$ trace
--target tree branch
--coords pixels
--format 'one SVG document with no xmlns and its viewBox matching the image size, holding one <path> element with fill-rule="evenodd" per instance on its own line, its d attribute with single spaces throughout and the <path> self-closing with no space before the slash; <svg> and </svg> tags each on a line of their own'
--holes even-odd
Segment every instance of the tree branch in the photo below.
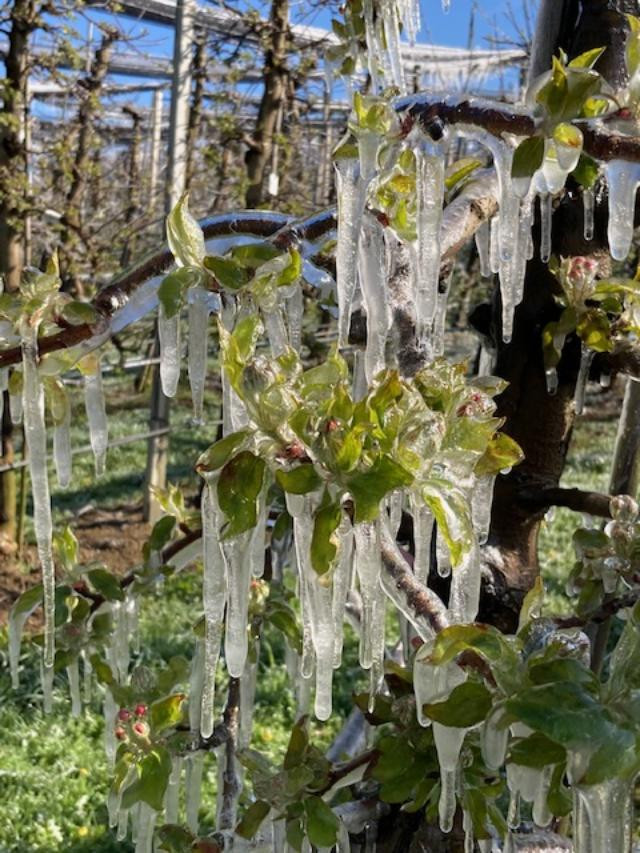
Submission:
<svg viewBox="0 0 640 853">
<path fill-rule="evenodd" d="M 536 488 L 532 487 L 525 487 L 518 492 L 517 496 L 520 501 L 533 509 L 542 509 L 552 506 L 565 507 L 574 511 L 604 518 L 611 518 L 610 506 L 611 496 L 596 492 L 585 491 L 577 488 L 545 487 Z"/>
</svg>

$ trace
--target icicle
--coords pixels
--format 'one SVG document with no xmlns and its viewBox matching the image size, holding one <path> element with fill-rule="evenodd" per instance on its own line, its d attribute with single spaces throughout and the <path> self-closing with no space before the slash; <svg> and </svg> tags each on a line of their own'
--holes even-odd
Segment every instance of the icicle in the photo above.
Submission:
<svg viewBox="0 0 640 853">
<path fill-rule="evenodd" d="M 238 733 L 238 747 L 242 749 L 247 748 L 250 744 L 253 725 L 253 721 L 259 652 L 259 639 L 255 644 L 254 654 L 255 660 L 248 659 L 239 683 L 240 698 L 239 702 L 240 710 Z"/>
<path fill-rule="evenodd" d="M 345 347 L 348 341 L 350 326 L 351 309 L 357 282 L 357 258 L 360 229 L 364 206 L 364 193 L 360 176 L 360 161 L 355 158 L 340 158 L 336 162 L 338 205 L 338 223 L 336 257 L 336 281 L 338 308 L 338 346 Z"/>
<path fill-rule="evenodd" d="M 353 371 L 352 394 L 354 401 L 359 402 L 366 396 L 368 389 L 368 385 L 365 370 L 365 355 L 362 350 L 356 349 L 353 354 Z"/>
<path fill-rule="evenodd" d="M 401 54 L 400 41 L 399 24 L 397 14 L 396 4 L 391 0 L 383 0 L 381 6 L 382 18 L 389 61 L 392 77 L 392 83 L 400 89 L 400 93 L 404 95 L 406 88 Z"/>
<path fill-rule="evenodd" d="M 581 414 L 583 410 L 584 406 L 586 387 L 587 382 L 591 365 L 595 352 L 587 347 L 583 344 L 581 348 L 581 361 L 575 391 L 575 410 L 576 414 Z"/>
<path fill-rule="evenodd" d="M 213 731 L 214 721 L 213 715 L 215 690 L 215 678 L 220 649 L 225 605 L 227 597 L 227 577 L 224 566 L 229 564 L 223 558 L 220 545 L 218 530 L 219 523 L 215 482 L 207 481 L 202 496 L 203 561 L 204 565 L 203 578 L 203 599 L 205 618 L 204 662 L 201 703 L 200 731 L 204 738 L 210 737 Z M 245 592 L 248 598 L 248 583 Z"/>
<path fill-rule="evenodd" d="M 359 247 L 359 277 L 367 318 L 367 336 L 365 356 L 365 372 L 367 383 L 371 383 L 376 375 L 385 368 L 385 348 L 388 330 L 388 309 L 385 242 L 383 230 L 379 224 L 367 218 L 365 221 Z"/>
<path fill-rule="evenodd" d="M 490 242 L 489 265 L 491 273 L 495 274 L 499 272 L 500 266 L 499 232 L 500 230 L 499 215 L 495 215 L 491 220 L 490 227 Z"/>
<path fill-rule="evenodd" d="M 491 276 L 490 249 L 490 226 L 488 222 L 483 222 L 476 232 L 475 239 L 480 265 L 480 273 L 482 277 L 487 278 Z"/>
<path fill-rule="evenodd" d="M 595 199 L 594 189 L 590 188 L 584 188 L 583 193 L 584 227 L 584 236 L 585 240 L 590 241 L 593 239 L 594 233 L 594 221 Z"/>
<path fill-rule="evenodd" d="M 537 826 L 544 827 L 548 826 L 553 817 L 548 805 L 547 800 L 551 784 L 553 773 L 553 766 L 544 767 L 538 778 L 538 783 L 533 802 L 533 808 L 532 812 L 534 821 Z"/>
<path fill-rule="evenodd" d="M 159 307 L 158 322 L 158 332 L 160 344 L 160 374 L 163 393 L 168 397 L 174 397 L 176 393 L 180 376 L 180 316 L 179 312 L 171 317 L 166 316 L 162 302 Z"/>
<path fill-rule="evenodd" d="M 32 491 L 34 524 L 38 554 L 41 566 L 44 597 L 44 656 L 45 682 L 47 678 L 47 669 L 52 671 L 55 655 L 55 571 L 52 548 L 52 522 L 47 467 L 47 442 L 44 409 L 44 391 L 38 374 L 37 361 L 37 328 L 25 325 L 22 336 L 24 427 L 29 453 L 29 463 Z"/>
<path fill-rule="evenodd" d="M 11 678 L 13 690 L 19 688 L 19 663 L 21 647 L 21 639 L 24 625 L 29 617 L 39 605 L 41 601 L 36 601 L 31 608 L 18 612 L 15 607 L 11 609 L 8 623 L 9 655 Z"/>
<path fill-rule="evenodd" d="M 249 553 L 249 558 L 251 566 L 251 575 L 256 578 L 260 578 L 264 575 L 265 561 L 266 539 L 267 511 L 267 506 L 266 495 L 262 494 L 258 502 L 259 506 L 257 516 L 257 522 L 255 527 L 252 532 Z"/>
<path fill-rule="evenodd" d="M 291 295 L 286 299 L 287 319 L 289 344 L 295 351 L 299 353 L 301 349 L 302 337 L 302 326 L 304 311 L 304 295 L 301 284 L 297 284 L 293 288 Z"/>
<path fill-rule="evenodd" d="M 133 650 L 136 654 L 140 652 L 139 622 L 138 609 L 138 600 L 134 594 L 129 593 L 126 597 L 124 606 L 127 626 L 127 632 L 131 642 Z"/>
<path fill-rule="evenodd" d="M 441 788 L 439 802 L 439 825 L 442 832 L 449 833 L 453 827 L 453 823 L 456 809 L 456 795 L 455 790 L 456 774 L 456 770 L 446 770 L 441 767 L 440 773 L 441 783 Z"/>
<path fill-rule="evenodd" d="M 611 160 L 605 164 L 605 173 L 609 191 L 609 208 L 608 239 L 611 256 L 616 260 L 621 261 L 625 260 L 630 250 L 633 237 L 635 207 L 637 190 L 640 182 L 640 164 L 630 162 L 622 160 Z"/>
<path fill-rule="evenodd" d="M 9 394 L 9 411 L 12 424 L 18 425 L 22 422 L 23 416 L 23 400 L 21 394 Z"/>
<path fill-rule="evenodd" d="M 135 853 L 152 853 L 153 838 L 156 813 L 153 809 L 144 802 L 140 802 L 139 807 L 139 813 L 137 825 L 137 831 Z"/>
<path fill-rule="evenodd" d="M 476 617 L 479 603 L 481 574 L 480 569 L 480 560 L 477 543 L 473 542 L 470 548 L 463 556 L 459 565 L 453 567 L 449 603 L 449 615 L 451 624 L 473 622 Z"/>
<path fill-rule="evenodd" d="M 113 625 L 113 634 L 112 638 L 113 658 L 116 670 L 116 675 L 120 683 L 125 684 L 127 679 L 130 657 L 128 631 L 128 621 L 126 615 L 126 611 L 123 603 L 114 602 L 112 605 Z"/>
<path fill-rule="evenodd" d="M 71 701 L 71 715 L 78 718 L 82 712 L 82 703 L 80 689 L 80 684 L 78 658 L 76 657 L 67 668 L 67 672 Z"/>
<path fill-rule="evenodd" d="M 117 841 L 122 841 L 126 839 L 128 827 L 128 822 L 129 810 L 125 809 L 120 809 L 118 816 L 118 820 L 117 833 L 116 835 Z"/>
<path fill-rule="evenodd" d="M 81 655 L 83 663 L 83 700 L 85 704 L 89 704 L 91 702 L 92 694 L 92 667 L 86 650 L 82 650 Z"/>
<path fill-rule="evenodd" d="M 353 537 L 352 526 L 346 515 L 342 520 L 338 532 L 338 536 L 340 544 L 338 559 L 333 578 L 333 597 L 332 606 L 334 649 L 334 656 L 333 665 L 335 670 L 340 667 L 342 658 L 345 608 L 347 596 L 351 586 L 353 559 Z"/>
<path fill-rule="evenodd" d="M 418 651 L 414 659 L 413 676 L 414 689 L 416 704 L 416 713 L 418 721 L 421 726 L 428 726 L 431 722 L 429 718 L 424 716 L 423 711 L 424 705 L 446 700 L 453 689 L 465 681 L 465 675 L 457 665 L 453 664 L 438 666 L 432 665 L 429 661 L 429 657 L 432 651 L 432 641 L 427 641 Z"/>
<path fill-rule="evenodd" d="M 227 572 L 228 594 L 226 613 L 225 648 L 225 658 L 229 674 L 233 677 L 239 678 L 243 672 L 248 651 L 248 607 L 251 576 L 251 563 L 248 553 L 252 536 L 252 530 L 233 538 L 222 540 L 221 545 Z"/>
<path fill-rule="evenodd" d="M 434 518 L 431 512 L 420 495 L 412 493 L 410 497 L 410 503 L 413 520 L 413 527 L 415 551 L 414 564 L 414 573 L 417 580 L 426 585 L 428 580 L 431 556 L 431 541 L 434 523 Z"/>
<path fill-rule="evenodd" d="M 464 853 L 474 853 L 475 849 L 475 844 L 472 818 L 470 814 L 467 810 L 464 810 L 463 815 L 464 845 Z"/>
<path fill-rule="evenodd" d="M 552 196 L 549 192 L 540 195 L 541 236 L 540 253 L 540 258 L 543 263 L 547 263 L 551 255 L 551 240 L 552 218 Z"/>
<path fill-rule="evenodd" d="M 72 468 L 72 460 L 70 434 L 70 409 L 67 405 L 64 418 L 60 423 L 54 424 L 53 433 L 53 452 L 54 462 L 58 483 L 61 488 L 66 488 L 69 484 L 71 480 Z"/>
<path fill-rule="evenodd" d="M 489 537 L 491 518 L 491 513 L 496 475 L 485 475 L 476 478 L 474 482 L 471 498 L 473 526 L 477 538 L 478 544 L 482 545 L 486 543 Z"/>
<path fill-rule="evenodd" d="M 380 585 L 381 563 L 380 545 L 377 524 L 369 522 L 364 522 L 354 526 L 355 550 L 355 566 L 362 598 L 362 620 L 360 638 L 360 665 L 365 669 L 369 669 L 378 653 L 380 646 L 384 647 L 384 621 L 379 618 L 383 603 L 383 591 Z"/>
<path fill-rule="evenodd" d="M 628 821 L 629 813 L 630 785 L 628 780 L 614 777 L 594 785 L 578 786 L 578 796 L 586 808 L 588 815 L 590 830 L 589 834 L 591 843 L 590 853 L 613 853 L 613 851 L 625 851 L 629 849 L 629 832 Z M 583 853 L 579 848 L 577 853 Z"/>
<path fill-rule="evenodd" d="M 192 735 L 197 736 L 200 732 L 202 700 L 202 693 L 204 678 L 205 642 L 204 638 L 196 637 L 195 642 L 191 665 L 189 684 L 189 724 Z M 213 675 L 215 681 L 215 672 Z"/>
<path fill-rule="evenodd" d="M 481 749 L 483 759 L 488 768 L 495 770 L 499 769 L 504 764 L 509 738 L 509 726 L 504 724 L 502 711 L 498 710 L 490 713 L 485 722 L 481 730 Z"/>
<path fill-rule="evenodd" d="M 440 236 L 445 183 L 446 141 L 436 143 L 422 134 L 414 149 L 416 157 L 417 237 L 417 279 L 416 310 L 419 334 L 423 334 L 433 322 L 437 307 L 441 249 Z"/>
<path fill-rule="evenodd" d="M 336 853 L 350 853 L 351 849 L 349 832 L 344 822 L 340 819 L 339 823 L 336 849 Z M 274 847 L 274 851 L 282 848 Z"/>
<path fill-rule="evenodd" d="M 195 422 L 199 424 L 203 422 L 203 404 L 207 364 L 209 315 L 210 309 L 210 295 L 206 289 L 199 287 L 193 287 L 188 290 L 188 321 L 189 325 L 188 340 L 188 372 L 192 397 Z"/>
<path fill-rule="evenodd" d="M 436 313 L 433 326 L 432 351 L 432 357 L 440 357 L 444 355 L 445 347 L 445 341 L 446 323 L 448 299 L 453 273 L 453 266 L 451 272 L 447 279 L 444 292 L 439 292 L 437 298 L 437 304 Z"/>
<path fill-rule="evenodd" d="M 199 826 L 199 812 L 201 800 L 201 793 L 204 763 L 204 752 L 197 752 L 188 758 L 185 796 L 186 818 L 186 823 L 189 830 L 193 833 L 197 835 Z"/>
<path fill-rule="evenodd" d="M 284 354 L 289 344 L 288 333 L 281 307 L 277 304 L 272 310 L 268 311 L 263 309 L 262 313 L 266 334 L 269 341 L 272 356 L 276 358 Z"/>
<path fill-rule="evenodd" d="M 441 793 L 439 807 L 440 828 L 444 832 L 451 832 L 456 806 L 455 790 L 457 769 L 460 753 L 467 730 L 445 726 L 433 722 L 433 734 L 440 767 L 441 783 Z"/>
<path fill-rule="evenodd" d="M 90 440 L 94 455 L 96 476 L 104 474 L 108 441 L 108 430 L 100 362 L 98 358 L 94 373 L 84 374 L 84 391 L 86 412 L 89 426 Z"/>
<path fill-rule="evenodd" d="M 169 778 L 164 801 L 165 814 L 164 819 L 167 824 L 174 824 L 178 823 L 180 783 L 183 759 L 179 755 L 172 758 L 172 769 Z"/>
<path fill-rule="evenodd" d="M 330 718 L 332 707 L 332 687 L 334 656 L 335 652 L 333 630 L 333 595 L 331 587 L 326 578 L 320 579 L 315 572 L 311 562 L 311 541 L 313 533 L 313 520 L 318 501 L 317 497 L 305 495 L 303 512 L 294 517 L 294 538 L 299 576 L 300 588 L 305 590 L 305 605 L 315 657 L 316 682 L 315 705 L 315 715 L 320 721 Z"/>
<path fill-rule="evenodd" d="M 113 764 L 115 758 L 117 745 L 115 735 L 115 730 L 116 718 L 118 707 L 109 689 L 105 688 L 103 707 L 104 725 L 105 751 L 109 764 Z"/>
<path fill-rule="evenodd" d="M 557 393 L 558 387 L 558 376 L 556 368 L 552 367 L 545 370 L 546 385 L 548 394 L 553 396 Z"/>
</svg>

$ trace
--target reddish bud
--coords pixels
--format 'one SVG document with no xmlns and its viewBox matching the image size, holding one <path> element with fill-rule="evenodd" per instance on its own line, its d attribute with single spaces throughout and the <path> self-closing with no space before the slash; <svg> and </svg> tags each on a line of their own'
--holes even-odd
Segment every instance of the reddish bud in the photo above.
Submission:
<svg viewBox="0 0 640 853">
<path fill-rule="evenodd" d="M 115 735 L 118 740 L 122 740 L 126 738 L 126 732 L 124 728 L 120 726 L 118 726 L 115 730 Z"/>
<path fill-rule="evenodd" d="M 423 645 L 423 642 L 421 638 L 417 637 L 413 637 L 411 640 L 411 644 L 413 648 L 417 650 L 418 649 Z"/>
<path fill-rule="evenodd" d="M 136 717 L 144 717 L 147 712 L 147 707 L 144 703 L 140 703 L 135 706 L 134 712 Z"/>
<path fill-rule="evenodd" d="M 130 718 L 131 716 L 130 712 L 126 709 L 125 708 L 121 708 L 118 712 L 118 719 L 123 722 L 127 722 Z"/>
<path fill-rule="evenodd" d="M 136 734 L 142 737 L 146 736 L 149 731 L 147 724 L 139 721 L 133 725 L 133 729 Z"/>
<path fill-rule="evenodd" d="M 332 418 L 327 420 L 325 427 L 327 433 L 333 432 L 339 428 L 338 421 L 334 418 Z"/>
</svg>

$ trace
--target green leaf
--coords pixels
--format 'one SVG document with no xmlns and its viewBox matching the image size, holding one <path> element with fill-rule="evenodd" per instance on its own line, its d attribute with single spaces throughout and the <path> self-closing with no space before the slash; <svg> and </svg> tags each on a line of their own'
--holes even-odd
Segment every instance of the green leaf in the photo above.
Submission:
<svg viewBox="0 0 640 853">
<path fill-rule="evenodd" d="M 202 278 L 202 274 L 199 268 L 195 268 L 191 266 L 183 266 L 169 273 L 163 280 L 158 290 L 158 298 L 167 318 L 173 317 L 179 313 L 184 302 L 184 295 L 189 288 L 200 283 Z"/>
<path fill-rule="evenodd" d="M 568 67 L 573 68 L 580 68 L 591 69 L 606 49 L 602 47 L 600 48 L 595 48 L 587 51 L 579 55 L 570 61 Z"/>
<path fill-rule="evenodd" d="M 233 247 L 231 251 L 231 257 L 242 266 L 251 270 L 255 270 L 265 263 L 277 257 L 282 252 L 277 247 L 270 243 L 262 242 Z"/>
<path fill-rule="evenodd" d="M 626 15 L 629 27 L 629 33 L 627 39 L 625 51 L 626 65 L 628 75 L 631 80 L 640 66 L 640 19 L 636 16 L 628 14 Z"/>
<path fill-rule="evenodd" d="M 516 740 L 510 748 L 508 761 L 523 766 L 541 769 L 549 765 L 564 763 L 566 756 L 564 748 L 548 738 L 543 734 L 536 732 L 526 738 Z"/>
<path fill-rule="evenodd" d="M 164 546 L 169 542 L 177 521 L 176 516 L 168 515 L 159 519 L 155 524 L 152 530 L 149 540 L 149 546 L 152 551 L 161 551 Z"/>
<path fill-rule="evenodd" d="M 204 236 L 201 228 L 188 209 L 188 192 L 184 194 L 169 214 L 167 218 L 166 228 L 169 247 L 180 267 L 200 267 L 205 256 L 205 245 Z"/>
<path fill-rule="evenodd" d="M 353 497 L 355 506 L 354 523 L 374 520 L 378 516 L 380 501 L 390 492 L 397 488 L 410 485 L 414 477 L 388 455 L 384 454 L 378 457 L 369 469 L 351 474 L 347 479 L 347 486 Z"/>
<path fill-rule="evenodd" d="M 597 162 L 587 155 L 582 153 L 575 169 L 573 170 L 572 175 L 577 182 L 583 187 L 588 189 L 594 187 L 599 175 L 599 166 Z"/>
<path fill-rule="evenodd" d="M 283 764 L 284 770 L 290 770 L 302 763 L 309 743 L 308 728 L 308 718 L 303 716 L 295 723 L 291 733 Z"/>
<path fill-rule="evenodd" d="M 611 351 L 613 344 L 611 332 L 611 324 L 606 314 L 602 311 L 596 309 L 592 309 L 579 317 L 576 329 L 578 335 L 586 346 L 596 352 L 606 352 Z"/>
<path fill-rule="evenodd" d="M 543 137 L 538 136 L 534 136 L 523 140 L 517 147 L 514 153 L 511 175 L 514 179 L 530 177 L 541 165 L 544 159 L 545 141 Z"/>
<path fill-rule="evenodd" d="M 474 158 L 464 158 L 453 163 L 447 168 L 445 180 L 446 189 L 450 191 L 472 174 L 475 171 L 483 166 L 482 161 Z M 414 188 L 415 184 L 412 180 L 410 189 Z"/>
<path fill-rule="evenodd" d="M 108 601 L 124 601 L 125 595 L 118 579 L 112 574 L 105 569 L 97 568 L 87 572 L 86 576 L 92 587 Z"/>
<path fill-rule="evenodd" d="M 315 846 L 321 848 L 330 848 L 336 843 L 339 824 L 338 818 L 327 804 L 319 797 L 310 797 L 304 800 L 304 806 L 306 817 L 306 832 L 310 842 Z"/>
<path fill-rule="evenodd" d="M 94 307 L 89 303 L 73 300 L 65 304 L 62 309 L 62 315 L 66 321 L 73 325 L 92 324 L 96 322 L 98 316 Z"/>
<path fill-rule="evenodd" d="M 61 532 L 56 532 L 53 537 L 53 545 L 56 556 L 67 572 L 71 572 L 77 564 L 78 560 L 78 541 L 69 525 L 66 525 Z"/>
<path fill-rule="evenodd" d="M 37 584 L 24 592 L 18 597 L 12 606 L 11 611 L 11 618 L 13 619 L 18 616 L 32 613 L 39 605 L 43 599 L 43 588 L 42 584 Z"/>
<path fill-rule="evenodd" d="M 341 521 L 342 513 L 339 503 L 331 501 L 326 492 L 323 503 L 316 513 L 314 520 L 313 531 L 311 543 L 311 560 L 314 571 L 319 575 L 325 574 L 332 566 L 336 557 L 338 545 L 336 533 Z"/>
<path fill-rule="evenodd" d="M 146 753 L 142 759 L 136 766 L 137 777 L 122 793 L 122 808 L 129 808 L 138 802 L 144 802 L 157 811 L 162 811 L 164 802 L 164 797 L 172 768 L 171 758 L 167 749 L 157 744 L 150 752 Z"/>
<path fill-rule="evenodd" d="M 235 452 L 247 439 L 251 434 L 250 429 L 244 429 L 230 434 L 211 445 L 208 449 L 201 454 L 196 463 L 196 470 L 202 473 L 214 471 L 222 467 Z"/>
<path fill-rule="evenodd" d="M 112 685 L 116 683 L 114 675 L 109 665 L 96 653 L 95 653 L 90 656 L 91 668 L 96 675 L 98 682 L 103 685 Z"/>
<path fill-rule="evenodd" d="M 425 705 L 423 710 L 428 717 L 444 726 L 460 728 L 469 728 L 478 724 L 484 720 L 492 705 L 491 692 L 482 684 L 472 680 L 460 685 L 453 690 L 446 701 Z"/>
<path fill-rule="evenodd" d="M 262 489 L 265 467 L 264 460 L 247 451 L 243 451 L 226 463 L 222 469 L 217 484 L 218 504 L 228 520 L 224 532 L 224 538 L 236 536 L 254 527 L 257 520 L 257 499 Z"/>
<path fill-rule="evenodd" d="M 318 489 L 322 482 L 312 463 L 305 463 L 287 471 L 280 469 L 276 472 L 276 480 L 285 492 L 298 495 L 303 495 Z"/>
<path fill-rule="evenodd" d="M 472 625 L 452 625 L 442 630 L 437 636 L 429 660 L 432 664 L 440 665 L 453 660 L 464 651 L 472 651 L 488 662 L 499 687 L 506 693 L 512 692 L 522 680 L 519 672 L 520 662 L 518 650 L 520 644 L 518 640 L 504 635 L 492 625 L 474 624 Z"/>
<path fill-rule="evenodd" d="M 183 714 L 183 706 L 186 699 L 186 695 L 182 693 L 177 693 L 156 701 L 152 703 L 149 710 L 151 727 L 154 733 L 158 734 L 169 728 L 173 728 L 182 720 Z"/>
<path fill-rule="evenodd" d="M 474 473 L 479 476 L 496 474 L 503 470 L 512 468 L 524 459 L 524 453 L 518 444 L 504 432 L 497 432 L 490 440 L 484 453 L 474 467 Z"/>
<path fill-rule="evenodd" d="M 165 824 L 157 831 L 157 838 L 159 845 L 159 849 L 168 853 L 192 853 L 194 838 L 193 834 L 181 826 L 170 824 Z"/>
<path fill-rule="evenodd" d="M 246 269 L 238 262 L 231 258 L 214 255 L 204 257 L 204 267 L 211 272 L 220 285 L 224 288 L 231 290 L 238 290 L 247 284 L 250 280 L 250 276 Z"/>
<path fill-rule="evenodd" d="M 261 824 L 268 814 L 270 810 L 270 804 L 262 800 L 258 800 L 251 804 L 236 827 L 235 833 L 248 840 L 254 837 Z"/>
<path fill-rule="evenodd" d="M 446 480 L 431 477 L 426 483 L 422 491 L 423 497 L 433 514 L 438 525 L 438 530 L 442 535 L 449 549 L 452 562 L 454 568 L 461 563 L 463 557 L 469 550 L 473 541 L 473 531 L 469 504 L 463 492 Z"/>
</svg>

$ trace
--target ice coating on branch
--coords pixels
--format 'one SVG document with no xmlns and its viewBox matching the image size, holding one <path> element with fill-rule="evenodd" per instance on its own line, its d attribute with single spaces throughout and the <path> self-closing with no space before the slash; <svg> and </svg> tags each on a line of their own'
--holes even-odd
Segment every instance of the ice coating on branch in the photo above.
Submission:
<svg viewBox="0 0 640 853">
<path fill-rule="evenodd" d="M 490 224 L 487 222 L 483 222 L 476 232 L 475 237 L 476 246 L 479 259 L 481 276 L 486 278 L 490 277 L 492 273 L 490 261 Z"/>
<path fill-rule="evenodd" d="M 375 221 L 367 217 L 364 222 L 359 247 L 359 277 L 367 318 L 367 335 L 365 357 L 365 373 L 368 385 L 385 366 L 385 348 L 388 330 L 387 265 L 383 228 Z"/>
<path fill-rule="evenodd" d="M 54 462 L 58 483 L 61 488 L 66 488 L 69 484 L 71 480 L 72 468 L 72 460 L 70 430 L 70 407 L 67 407 L 62 422 L 54 424 L 53 433 L 53 452 Z"/>
<path fill-rule="evenodd" d="M 185 797 L 186 819 L 186 823 L 189 830 L 195 834 L 198 834 L 199 820 L 198 816 L 200 807 L 204 759 L 204 753 L 198 751 L 189 757 L 186 769 Z"/>
<path fill-rule="evenodd" d="M 487 542 L 489 535 L 491 519 L 491 513 L 496 476 L 494 475 L 483 475 L 475 479 L 471 496 L 471 502 L 473 526 L 479 544 L 482 545 Z"/>
<path fill-rule="evenodd" d="M 37 329 L 25 323 L 22 333 L 23 393 L 24 428 L 29 454 L 29 466 L 33 504 L 33 519 L 39 560 L 41 565 L 44 600 L 44 654 L 43 658 L 45 677 L 52 673 L 55 654 L 55 571 L 52 547 L 52 521 L 47 466 L 47 442 L 44 405 L 44 391 L 38 372 L 37 362 L 38 356 Z"/>
<path fill-rule="evenodd" d="M 595 194 L 593 188 L 585 188 L 583 191 L 584 228 L 584 238 L 589 241 L 593 239 L 594 233 Z"/>
<path fill-rule="evenodd" d="M 434 523 L 434 518 L 429 508 L 425 503 L 421 495 L 412 493 L 410 497 L 410 502 L 413 524 L 415 549 L 414 562 L 414 574 L 420 583 L 426 584 L 428 579 L 431 555 L 431 541 Z"/>
<path fill-rule="evenodd" d="M 314 570 L 311 560 L 311 541 L 313 533 L 313 519 L 320 498 L 316 495 L 305 495 L 302 504 L 302 511 L 295 514 L 293 524 L 296 555 L 299 577 L 299 586 L 304 604 L 304 614 L 308 627 L 315 657 L 316 686 L 315 697 L 315 715 L 320 721 L 330 718 L 332 707 L 332 683 L 335 652 L 334 629 L 333 594 L 329 578 L 320 578 Z"/>
<path fill-rule="evenodd" d="M 89 427 L 90 441 L 94 455 L 96 476 L 104 474 L 108 441 L 108 428 L 103 389 L 101 367 L 98 358 L 94 372 L 84 374 L 84 392 L 85 406 Z"/>
<path fill-rule="evenodd" d="M 381 566 L 381 555 L 377 522 L 363 522 L 354 526 L 355 556 L 355 566 L 362 599 L 362 609 L 359 656 L 361 668 L 370 669 L 374 661 L 380 659 L 380 647 L 384 652 L 384 620 L 380 618 L 384 608 L 384 594 L 380 584 Z"/>
<path fill-rule="evenodd" d="M 158 313 L 158 333 L 160 345 L 160 374 L 163 393 L 168 397 L 173 398 L 176 393 L 180 376 L 180 316 L 179 312 L 170 317 L 167 316 L 164 307 L 161 302 Z"/>
<path fill-rule="evenodd" d="M 581 414 L 584 407 L 586 387 L 592 362 L 595 354 L 595 352 L 582 344 L 581 351 L 581 360 L 576 384 L 574 400 L 576 414 Z"/>
<path fill-rule="evenodd" d="M 630 803 L 631 790 L 628 779 L 612 778 L 594 785 L 578 786 L 577 792 L 579 801 L 588 815 L 588 827 L 584 828 L 583 837 L 576 853 L 609 853 L 629 850 L 632 830 Z"/>
<path fill-rule="evenodd" d="M 209 315 L 211 308 L 210 293 L 202 287 L 191 287 L 188 292 L 188 321 L 189 325 L 188 340 L 188 372 L 193 405 L 195 423 L 201 423 L 203 419 L 203 404 L 207 363 Z"/>
<path fill-rule="evenodd" d="M 473 622 L 476 617 L 479 605 L 481 577 L 480 554 L 475 540 L 463 555 L 459 564 L 452 568 L 449 604 L 449 616 L 451 624 Z"/>
<path fill-rule="evenodd" d="M 357 267 L 358 245 L 367 187 L 361 177 L 360 160 L 355 158 L 339 158 L 335 164 L 337 180 L 338 224 L 336 254 L 336 283 L 338 307 L 338 342 L 340 347 L 344 347 L 348 341 L 350 325 L 351 308 L 357 284 Z"/>
<path fill-rule="evenodd" d="M 215 483 L 206 482 L 202 497 L 203 563 L 203 600 L 205 620 L 205 636 L 200 721 L 200 731 L 204 739 L 210 737 L 213 731 L 214 718 L 215 677 L 220 650 L 224 613 L 227 596 L 227 568 L 229 564 L 223 558 L 219 537 L 219 521 Z"/>
<path fill-rule="evenodd" d="M 82 702 L 81 697 L 78 658 L 76 657 L 69 665 L 66 670 L 68 679 L 71 702 L 71 715 L 78 718 L 82 712 Z"/>
<path fill-rule="evenodd" d="M 446 141 L 435 142 L 421 134 L 414 147 L 416 159 L 416 191 L 417 213 L 416 221 L 417 237 L 417 264 L 416 311 L 419 330 L 424 333 L 433 322 L 437 306 L 441 248 L 440 234 L 445 186 Z"/>
<path fill-rule="evenodd" d="M 636 199 L 637 190 L 640 183 L 640 164 L 616 159 L 607 162 L 605 166 L 605 172 L 609 193 L 609 208 L 608 237 L 610 253 L 614 260 L 621 261 L 625 260 L 630 250 L 633 237 Z"/>
</svg>

